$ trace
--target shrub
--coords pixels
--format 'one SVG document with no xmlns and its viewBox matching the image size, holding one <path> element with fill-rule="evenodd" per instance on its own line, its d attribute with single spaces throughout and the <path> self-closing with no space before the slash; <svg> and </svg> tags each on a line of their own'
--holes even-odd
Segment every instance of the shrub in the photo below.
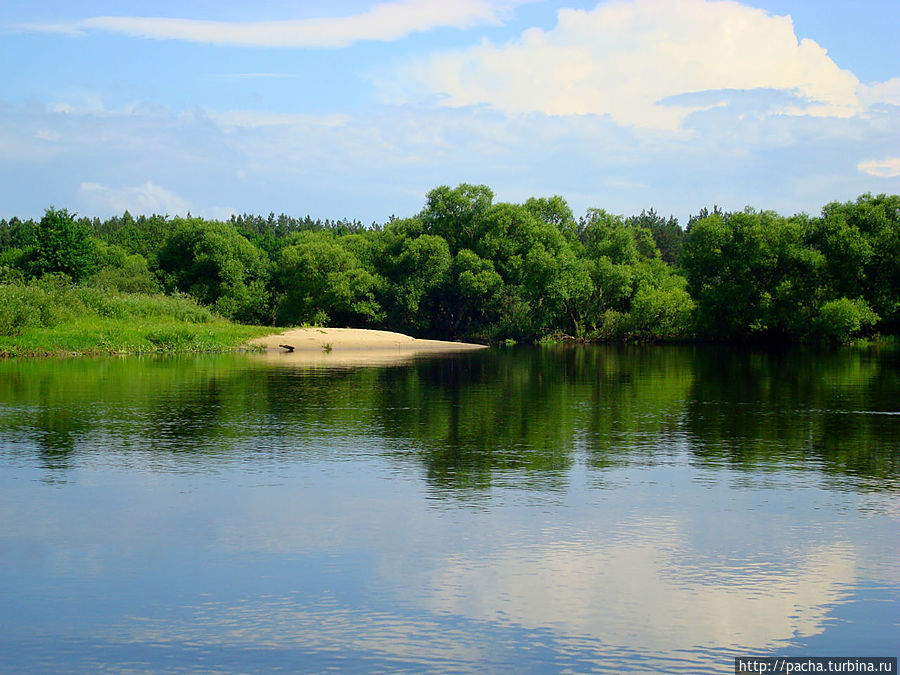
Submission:
<svg viewBox="0 0 900 675">
<path fill-rule="evenodd" d="M 879 317 L 864 300 L 843 298 L 827 302 L 820 308 L 816 323 L 820 333 L 831 340 L 846 342 L 853 336 L 869 328 L 879 321 Z"/>
<path fill-rule="evenodd" d="M 690 330 L 694 308 L 694 303 L 687 292 L 679 287 L 666 289 L 641 287 L 633 298 L 631 315 L 633 329 L 636 336 L 648 339 L 668 339 L 684 337 L 690 334 Z"/>
</svg>

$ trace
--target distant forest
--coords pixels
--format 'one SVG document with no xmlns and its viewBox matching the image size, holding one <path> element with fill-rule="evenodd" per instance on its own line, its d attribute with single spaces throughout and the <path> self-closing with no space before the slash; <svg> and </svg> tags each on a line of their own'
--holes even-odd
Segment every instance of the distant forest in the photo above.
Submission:
<svg viewBox="0 0 900 675">
<path fill-rule="evenodd" d="M 492 189 L 482 185 L 434 188 L 417 216 L 366 226 L 357 221 L 241 215 L 224 222 L 196 218 L 125 214 L 103 221 L 49 208 L 41 220 L 0 220 L 0 287 L 78 283 L 118 294 L 185 294 L 235 322 L 281 326 L 309 324 L 390 329 L 418 336 L 485 341 L 559 339 L 606 341 L 715 340 L 740 341 L 845 341 L 858 336 L 900 333 L 900 195 L 862 195 L 854 202 L 826 204 L 819 216 L 781 214 L 749 208 L 736 212 L 703 209 L 682 228 L 676 219 L 649 210 L 627 218 L 595 208 L 576 218 L 562 197 L 532 198 L 522 204 L 494 203 Z"/>
</svg>

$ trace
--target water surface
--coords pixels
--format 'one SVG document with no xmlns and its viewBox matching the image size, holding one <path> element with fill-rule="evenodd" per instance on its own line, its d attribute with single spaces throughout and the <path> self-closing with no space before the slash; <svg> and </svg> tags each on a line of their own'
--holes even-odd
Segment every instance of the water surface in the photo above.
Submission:
<svg viewBox="0 0 900 675">
<path fill-rule="evenodd" d="M 730 672 L 734 655 L 896 655 L 900 639 L 900 364 L 892 354 L 849 352 L 762 352 L 680 347 L 509 349 L 418 360 L 397 366 L 283 367 L 244 356 L 0 361 L 0 670 L 7 672 L 245 672 L 249 671 L 436 672 Z"/>
</svg>

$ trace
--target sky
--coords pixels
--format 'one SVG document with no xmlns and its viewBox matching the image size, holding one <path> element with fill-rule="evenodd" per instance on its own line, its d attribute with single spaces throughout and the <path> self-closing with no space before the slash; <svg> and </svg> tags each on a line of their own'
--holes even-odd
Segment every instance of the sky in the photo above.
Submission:
<svg viewBox="0 0 900 675">
<path fill-rule="evenodd" d="M 253 3 L 222 0 L 4 0 L 0 5 L 0 217 L 38 217 L 51 206 L 103 218 L 124 212 L 228 218 L 232 213 L 279 214 L 381 222 L 418 213 L 432 187 L 466 182 L 490 186 L 497 201 L 521 202 L 530 197 L 563 195 L 577 216 L 594 207 L 627 216 L 652 208 L 683 222 L 704 207 L 772 209 L 787 216 L 802 211 L 816 216 L 827 202 L 852 200 L 864 192 L 900 194 L 900 2 L 896 0 L 592 0 L 342 0 L 257 0 Z"/>
</svg>

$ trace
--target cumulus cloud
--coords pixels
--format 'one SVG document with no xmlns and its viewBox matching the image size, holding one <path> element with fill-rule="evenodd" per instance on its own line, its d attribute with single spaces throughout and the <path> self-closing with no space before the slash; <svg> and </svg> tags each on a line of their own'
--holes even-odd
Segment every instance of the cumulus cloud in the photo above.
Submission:
<svg viewBox="0 0 900 675">
<path fill-rule="evenodd" d="M 859 89 L 859 96 L 867 105 L 880 104 L 878 103 L 900 106 L 900 77 L 881 82 L 878 82 L 867 85 L 861 85 Z"/>
<path fill-rule="evenodd" d="M 549 115 L 608 115 L 619 124 L 662 130 L 677 130 L 688 113 L 708 107 L 680 105 L 664 99 L 696 92 L 763 89 L 791 93 L 793 102 L 778 109 L 780 113 L 822 116 L 849 117 L 862 111 L 856 92 L 860 81 L 850 72 L 839 68 L 820 45 L 809 39 L 798 40 L 790 16 L 778 16 L 731 1 L 693 0 L 614 0 L 590 10 L 560 9 L 556 26 L 547 31 L 531 27 L 511 43 L 498 45 L 487 42 L 465 50 L 437 54 L 423 62 L 403 69 L 399 90 L 387 91 L 397 83 L 383 82 L 388 98 L 403 100 L 429 95 L 448 106 L 486 105 L 511 114 L 539 112 Z"/>
<path fill-rule="evenodd" d="M 139 186 L 115 188 L 93 182 L 81 182 L 80 187 L 80 196 L 97 213 L 121 214 L 126 210 L 135 214 L 148 214 L 153 213 L 177 215 L 185 215 L 189 210 L 189 204 L 185 199 L 151 181 L 147 181 Z"/>
<path fill-rule="evenodd" d="M 888 158 L 863 161 L 858 164 L 858 170 L 864 173 L 874 176 L 887 178 L 900 176 L 900 157 Z"/>
<path fill-rule="evenodd" d="M 414 33 L 441 27 L 466 28 L 480 24 L 499 24 L 513 5 L 523 0 L 455 0 L 451 2 L 434 2 L 430 0 L 397 0 L 378 4 L 363 12 L 347 16 L 274 21 L 234 22 L 158 17 L 98 16 L 67 24 L 22 26 L 26 30 L 48 31 L 76 34 L 92 31 L 103 31 L 135 37 L 248 47 L 287 47 L 324 48 L 345 47 L 361 40 L 393 41 Z"/>
</svg>

